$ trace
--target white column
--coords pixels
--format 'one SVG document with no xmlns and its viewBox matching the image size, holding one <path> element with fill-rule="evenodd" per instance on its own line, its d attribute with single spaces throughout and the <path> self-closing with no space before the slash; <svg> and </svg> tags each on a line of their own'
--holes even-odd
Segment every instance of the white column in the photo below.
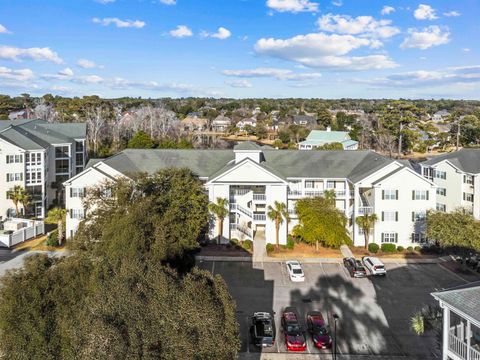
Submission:
<svg viewBox="0 0 480 360">
<path fill-rule="evenodd" d="M 466 329 L 467 348 L 467 360 L 470 360 L 470 355 L 471 337 L 471 325 L 470 321 L 467 320 Z"/>
<path fill-rule="evenodd" d="M 358 216 L 358 209 L 360 201 L 359 189 L 357 185 L 354 185 L 354 190 L 353 201 L 354 199 L 353 206 L 353 216 L 352 220 L 353 228 L 353 241 L 355 246 L 358 246 L 362 244 L 357 243 L 357 225 L 355 221 L 357 216 Z"/>
<path fill-rule="evenodd" d="M 443 338 L 442 355 L 442 359 L 444 360 L 448 360 L 448 354 L 447 356 L 448 350 L 448 344 L 450 328 L 450 313 L 449 308 L 443 305 Z"/>
</svg>

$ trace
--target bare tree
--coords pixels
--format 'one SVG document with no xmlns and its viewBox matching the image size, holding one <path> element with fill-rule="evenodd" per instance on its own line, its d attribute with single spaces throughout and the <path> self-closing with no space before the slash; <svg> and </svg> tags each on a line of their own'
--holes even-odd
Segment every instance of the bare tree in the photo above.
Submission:
<svg viewBox="0 0 480 360">
<path fill-rule="evenodd" d="M 93 107 L 86 110 L 87 135 L 90 143 L 92 144 L 93 151 L 95 156 L 98 154 L 98 147 L 101 140 L 102 133 L 106 128 L 106 124 L 109 114 L 108 110 L 100 106 L 96 107 Z"/>
<path fill-rule="evenodd" d="M 53 108 L 55 107 L 51 104 L 47 104 L 44 100 L 45 99 L 40 99 L 38 103 L 33 109 L 33 117 L 35 118 L 44 120 L 51 123 L 59 121 L 59 117 L 58 112 Z"/>
</svg>

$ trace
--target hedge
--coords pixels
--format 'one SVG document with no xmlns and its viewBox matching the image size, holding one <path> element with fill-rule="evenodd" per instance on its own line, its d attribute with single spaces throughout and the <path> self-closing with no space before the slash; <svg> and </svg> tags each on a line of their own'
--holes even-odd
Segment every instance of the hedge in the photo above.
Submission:
<svg viewBox="0 0 480 360">
<path fill-rule="evenodd" d="M 274 251 L 275 248 L 273 244 L 268 243 L 267 245 L 266 243 L 266 249 L 267 253 Z"/>
<path fill-rule="evenodd" d="M 58 237 L 58 230 L 53 230 L 48 236 L 46 241 L 46 245 L 49 246 L 54 247 L 59 246 Z"/>
<path fill-rule="evenodd" d="M 375 243 L 370 243 L 368 246 L 368 251 L 372 253 L 377 253 L 379 249 L 379 245 Z"/>
<path fill-rule="evenodd" d="M 414 248 L 412 246 L 408 246 L 410 247 L 407 247 L 407 251 L 409 252 L 413 252 Z"/>
<path fill-rule="evenodd" d="M 381 248 L 382 252 L 388 252 L 392 253 L 396 251 L 396 245 L 392 243 L 385 243 L 381 245 Z"/>
<path fill-rule="evenodd" d="M 400 252 L 403 252 L 405 250 L 403 246 L 398 246 L 396 250 Z"/>
<path fill-rule="evenodd" d="M 420 251 L 422 250 L 422 247 L 418 246 L 416 246 L 415 245 L 414 250 L 419 252 Z"/>
<path fill-rule="evenodd" d="M 287 243 L 286 248 L 292 250 L 294 249 L 295 243 L 292 236 L 290 235 L 288 235 L 287 239 Z"/>
<path fill-rule="evenodd" d="M 253 245 L 253 241 L 248 239 L 243 241 L 243 245 L 244 249 L 248 250 L 252 249 Z"/>
</svg>

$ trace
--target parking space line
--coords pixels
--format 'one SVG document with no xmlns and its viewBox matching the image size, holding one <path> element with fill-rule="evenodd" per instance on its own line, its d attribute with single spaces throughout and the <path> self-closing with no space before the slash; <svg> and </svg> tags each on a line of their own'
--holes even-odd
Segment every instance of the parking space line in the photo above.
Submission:
<svg viewBox="0 0 480 360">
<path fill-rule="evenodd" d="M 443 266 L 437 263 L 437 267 L 438 266 L 444 270 L 450 273 L 465 283 L 469 283 L 469 281 L 465 279 L 451 270 L 446 267 Z"/>
</svg>

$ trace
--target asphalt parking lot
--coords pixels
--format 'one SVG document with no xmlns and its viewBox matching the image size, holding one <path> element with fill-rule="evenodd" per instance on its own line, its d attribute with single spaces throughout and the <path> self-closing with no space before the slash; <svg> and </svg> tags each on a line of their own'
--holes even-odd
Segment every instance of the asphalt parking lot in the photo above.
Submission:
<svg viewBox="0 0 480 360">
<path fill-rule="evenodd" d="M 425 359 L 440 356 L 435 350 L 435 336 L 416 336 L 410 329 L 410 316 L 425 303 L 435 303 L 430 293 L 434 291 L 465 284 L 467 282 L 439 264 L 387 264 L 388 275 L 384 278 L 369 278 L 352 279 L 342 265 L 333 263 L 313 264 L 302 264 L 306 280 L 302 283 L 294 283 L 290 281 L 284 263 L 264 263 L 264 269 L 254 269 L 250 262 L 217 262 L 205 261 L 198 262 L 198 266 L 220 275 L 226 280 L 231 294 L 237 302 L 237 315 L 240 327 L 242 345 L 241 352 L 254 353 L 259 351 L 250 342 L 248 334 L 250 315 L 255 311 L 274 311 L 277 333 L 275 347 L 262 350 L 265 352 L 285 353 L 286 349 L 280 326 L 281 311 L 288 306 L 296 306 L 304 325 L 306 312 L 318 309 L 328 321 L 333 332 L 334 325 L 332 316 L 335 312 L 340 318 L 337 322 L 338 352 L 342 354 L 400 356 Z M 319 350 L 314 347 L 311 339 L 308 335 L 307 353 L 329 353 L 331 350 Z"/>
</svg>

